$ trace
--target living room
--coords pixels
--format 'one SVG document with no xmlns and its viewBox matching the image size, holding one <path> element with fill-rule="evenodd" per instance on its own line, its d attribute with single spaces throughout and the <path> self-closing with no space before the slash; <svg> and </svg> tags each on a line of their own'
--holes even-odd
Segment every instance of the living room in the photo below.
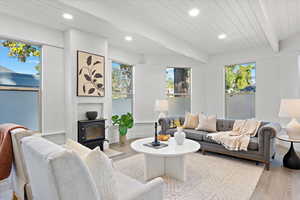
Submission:
<svg viewBox="0 0 300 200">
<path fill-rule="evenodd" d="M 138 200 L 251 199 L 299 199 L 300 173 L 300 127 L 296 119 L 300 118 L 300 21 L 298 13 L 300 0 L 283 1 L 261 0 L 221 1 L 173 0 L 146 1 L 88 0 L 33 0 L 24 2 L 20 0 L 2 0 L 0 4 L 0 111 L 0 200 L 45 200 L 74 200 L 78 199 L 103 200 L 130 199 Z"/>
</svg>

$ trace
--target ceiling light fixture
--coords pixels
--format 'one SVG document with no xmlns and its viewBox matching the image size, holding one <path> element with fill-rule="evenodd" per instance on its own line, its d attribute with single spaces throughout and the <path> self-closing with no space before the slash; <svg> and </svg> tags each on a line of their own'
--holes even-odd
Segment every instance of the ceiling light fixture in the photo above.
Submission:
<svg viewBox="0 0 300 200">
<path fill-rule="evenodd" d="M 65 19 L 66 19 L 70 20 L 73 19 L 73 15 L 72 15 L 68 13 L 65 13 L 61 16 Z"/>
<path fill-rule="evenodd" d="M 227 37 L 227 35 L 223 33 L 223 34 L 218 35 L 218 39 L 223 40 L 221 39 L 226 39 Z"/>
<path fill-rule="evenodd" d="M 198 8 L 194 8 L 190 10 L 188 11 L 190 12 L 188 12 L 191 17 L 195 17 L 199 15 L 200 10 Z"/>
<path fill-rule="evenodd" d="M 133 40 L 132 36 L 126 36 L 123 38 L 127 41 L 132 41 Z"/>
</svg>

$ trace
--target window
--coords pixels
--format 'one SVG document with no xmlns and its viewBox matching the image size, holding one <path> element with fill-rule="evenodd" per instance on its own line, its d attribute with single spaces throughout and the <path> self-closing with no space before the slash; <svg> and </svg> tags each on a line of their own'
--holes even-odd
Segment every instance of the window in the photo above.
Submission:
<svg viewBox="0 0 300 200">
<path fill-rule="evenodd" d="M 246 119 L 255 117 L 255 103 L 256 81 L 256 63 L 246 63 L 244 64 L 238 64 L 225 66 L 225 108 L 226 118 L 235 119 Z"/>
<path fill-rule="evenodd" d="M 179 116 L 186 115 L 184 114 L 191 111 L 191 105 L 190 107 L 191 101 L 191 72 L 190 68 L 167 68 L 166 71 L 166 94 L 169 104 L 169 111 L 168 111 L 170 116 Z"/>
<path fill-rule="evenodd" d="M 15 123 L 23 125 L 33 130 L 39 130 L 39 99 L 41 59 L 40 60 L 41 48 L 42 47 L 12 40 L 0 40 L 0 108 L 1 112 L 0 119 L 0 123 Z"/>
<path fill-rule="evenodd" d="M 118 115 L 125 114 L 128 112 L 132 113 L 133 107 L 133 66 L 119 63 L 115 62 L 112 62 L 112 115 Z"/>
</svg>

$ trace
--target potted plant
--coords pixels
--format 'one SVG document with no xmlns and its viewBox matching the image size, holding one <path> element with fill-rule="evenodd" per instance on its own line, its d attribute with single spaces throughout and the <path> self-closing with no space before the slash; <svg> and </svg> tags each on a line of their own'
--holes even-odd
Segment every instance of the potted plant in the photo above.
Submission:
<svg viewBox="0 0 300 200">
<path fill-rule="evenodd" d="M 127 139 L 126 140 L 126 136 L 128 129 L 129 129 L 133 127 L 134 122 L 133 118 L 132 113 L 127 113 L 127 114 L 120 115 L 122 116 L 116 115 L 112 116 L 112 121 L 113 125 L 118 125 L 119 127 L 119 140 L 121 145 L 123 145 L 125 144 Z"/>
</svg>

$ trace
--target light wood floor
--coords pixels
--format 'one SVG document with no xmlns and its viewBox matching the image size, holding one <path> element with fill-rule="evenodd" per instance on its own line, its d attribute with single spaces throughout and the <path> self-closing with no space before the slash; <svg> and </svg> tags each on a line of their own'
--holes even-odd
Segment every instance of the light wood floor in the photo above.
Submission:
<svg viewBox="0 0 300 200">
<path fill-rule="evenodd" d="M 264 171 L 261 177 L 251 198 L 251 200 L 300 200 L 300 170 L 292 170 L 282 167 L 282 159 L 284 155 L 288 149 L 278 145 L 277 149 L 277 153 L 275 158 L 272 163 L 271 167 L 269 171 L 264 170 Z M 121 146 L 118 144 L 112 144 L 111 147 L 113 149 L 124 152 L 125 154 L 115 157 L 114 160 L 118 160 L 135 155 L 136 154 L 130 147 L 130 143 L 134 140 L 130 140 L 127 145 Z M 216 153 L 215 156 L 219 156 Z M 244 184 L 242 183 L 236 183 L 239 184 Z"/>
</svg>

